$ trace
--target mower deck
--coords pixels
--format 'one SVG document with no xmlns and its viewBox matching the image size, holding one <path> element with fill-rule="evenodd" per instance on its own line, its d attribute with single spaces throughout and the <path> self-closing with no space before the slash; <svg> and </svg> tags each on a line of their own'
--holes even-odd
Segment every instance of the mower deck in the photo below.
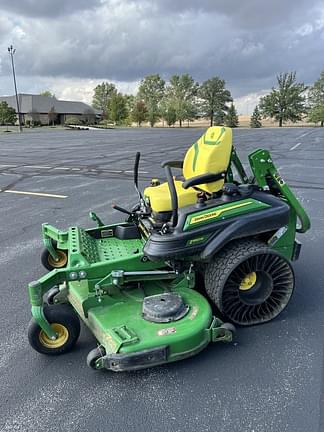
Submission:
<svg viewBox="0 0 324 432">
<path fill-rule="evenodd" d="M 141 288 L 133 287 L 128 287 L 123 290 L 116 289 L 110 292 L 109 299 L 103 300 L 102 304 L 91 307 L 85 315 L 82 306 L 85 302 L 89 302 L 89 293 L 87 281 L 69 283 L 68 300 L 93 333 L 100 344 L 104 348 L 106 355 L 96 361 L 96 369 L 105 368 L 117 371 L 136 369 L 178 360 L 193 355 L 201 350 L 210 342 L 220 340 L 232 340 L 220 327 L 222 322 L 214 318 L 207 300 L 194 290 L 187 288 L 175 288 L 168 292 L 180 294 L 187 309 L 185 316 L 177 321 L 161 323 L 149 321 L 143 318 L 143 299 L 161 294 L 162 300 L 168 286 L 158 281 L 143 284 Z"/>
</svg>

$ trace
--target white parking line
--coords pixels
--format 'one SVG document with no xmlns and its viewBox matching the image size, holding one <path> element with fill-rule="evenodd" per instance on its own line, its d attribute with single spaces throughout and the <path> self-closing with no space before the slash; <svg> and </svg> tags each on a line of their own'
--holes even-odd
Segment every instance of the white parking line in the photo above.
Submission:
<svg viewBox="0 0 324 432">
<path fill-rule="evenodd" d="M 104 172 L 109 173 L 122 173 L 122 171 L 120 170 L 103 170 Z"/>
<path fill-rule="evenodd" d="M 64 167 L 56 167 L 52 169 L 56 170 L 69 170 L 72 168 Z"/>
<path fill-rule="evenodd" d="M 26 168 L 30 168 L 43 169 L 51 169 L 51 167 L 50 166 L 46 166 L 30 165 L 25 165 L 22 167 Z"/>
<path fill-rule="evenodd" d="M 289 149 L 291 151 L 295 149 L 301 145 L 303 143 L 300 142 L 294 145 L 294 146 Z"/>
<path fill-rule="evenodd" d="M 300 135 L 298 138 L 302 138 L 312 133 L 313 131 L 314 130 L 309 130 L 311 131 L 308 131 Z"/>
<path fill-rule="evenodd" d="M 17 167 L 17 165 L 2 164 L 0 164 L 0 167 Z"/>
<path fill-rule="evenodd" d="M 148 174 L 148 172 L 144 171 L 138 171 L 139 174 Z M 127 171 L 123 171 L 126 173 L 133 173 L 133 170 L 125 170 Z"/>
<path fill-rule="evenodd" d="M 57 198 L 64 199 L 68 197 L 69 196 L 64 195 L 52 194 L 47 193 L 31 192 L 25 191 L 7 190 L 0 190 L 1 192 L 8 193 L 25 195 L 38 196 L 42 197 Z"/>
</svg>

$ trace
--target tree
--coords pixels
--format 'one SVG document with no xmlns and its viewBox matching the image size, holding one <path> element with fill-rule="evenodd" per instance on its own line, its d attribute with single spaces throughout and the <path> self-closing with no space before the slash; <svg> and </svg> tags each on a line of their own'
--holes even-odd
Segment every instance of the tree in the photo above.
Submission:
<svg viewBox="0 0 324 432">
<path fill-rule="evenodd" d="M 45 90 L 40 93 L 41 96 L 45 96 L 49 97 L 56 98 L 55 94 L 48 90 Z"/>
<path fill-rule="evenodd" d="M 195 83 L 192 77 L 188 74 L 180 75 L 173 75 L 170 79 L 170 81 L 166 91 L 166 96 L 169 101 L 173 106 L 176 112 L 176 116 L 179 123 L 180 127 L 182 127 L 182 122 L 187 119 L 190 120 L 194 111 L 195 97 L 197 95 L 198 83 Z"/>
<path fill-rule="evenodd" d="M 239 124 L 239 122 L 236 110 L 234 104 L 232 103 L 229 108 L 227 113 L 225 117 L 225 125 L 232 128 L 237 127 Z"/>
<path fill-rule="evenodd" d="M 147 118 L 147 108 L 144 102 L 145 101 L 140 100 L 136 102 L 131 112 L 131 117 L 133 121 L 137 123 L 138 127 L 140 127 L 143 121 L 144 122 Z"/>
<path fill-rule="evenodd" d="M 125 94 L 124 96 L 127 112 L 128 113 L 124 123 L 129 126 L 131 126 L 133 121 L 132 114 L 134 107 L 136 103 L 136 98 L 134 95 L 130 94 Z"/>
<path fill-rule="evenodd" d="M 191 121 L 195 120 L 198 116 L 198 113 L 197 104 L 193 102 L 187 105 L 186 112 L 184 120 L 187 120 L 187 126 L 189 127 Z"/>
<path fill-rule="evenodd" d="M 262 123 L 261 122 L 262 116 L 258 107 L 259 106 L 256 106 L 252 114 L 250 121 L 250 127 L 253 128 L 258 128 L 262 127 Z"/>
<path fill-rule="evenodd" d="M 124 95 L 126 106 L 128 111 L 131 112 L 134 107 L 134 106 L 136 102 L 136 97 L 134 95 L 130 94 L 126 94 Z"/>
<path fill-rule="evenodd" d="M 120 93 L 114 93 L 111 97 L 108 106 L 109 115 L 109 119 L 117 124 L 121 123 L 127 118 L 128 114 L 127 108 L 126 101 L 125 97 Z"/>
<path fill-rule="evenodd" d="M 116 86 L 112 83 L 106 82 L 102 82 L 102 83 L 96 86 L 94 90 L 94 94 L 92 102 L 92 106 L 97 109 L 102 111 L 103 115 L 103 117 L 107 117 L 108 109 L 108 105 L 110 100 L 113 95 L 117 93 L 117 91 Z"/>
<path fill-rule="evenodd" d="M 0 103 L 0 125 L 14 125 L 17 119 L 16 113 L 14 108 L 10 107 L 7 102 L 3 101 L 1 102 Z"/>
<path fill-rule="evenodd" d="M 176 123 L 177 119 L 177 114 L 175 108 L 171 106 L 170 105 L 164 113 L 164 118 L 166 122 L 169 127 L 174 125 Z"/>
<path fill-rule="evenodd" d="M 226 113 L 228 109 L 227 103 L 232 102 L 231 92 L 225 88 L 225 81 L 216 76 L 203 82 L 200 87 L 198 93 L 199 97 L 202 101 L 201 108 L 204 116 L 210 118 L 210 126 L 213 126 L 215 119 L 215 115 L 218 114 L 217 120 L 221 119 L 221 113 Z"/>
<path fill-rule="evenodd" d="M 139 99 L 143 100 L 147 108 L 147 118 L 152 128 L 160 116 L 160 104 L 164 94 L 165 86 L 165 81 L 157 74 L 147 76 L 142 80 L 139 87 L 138 96 Z"/>
<path fill-rule="evenodd" d="M 225 120 L 225 113 L 222 109 L 215 111 L 213 119 L 213 124 L 219 126 L 224 124 Z M 228 111 L 228 106 L 227 109 Z"/>
<path fill-rule="evenodd" d="M 320 126 L 323 127 L 324 123 L 324 105 L 319 105 L 311 108 L 308 115 L 308 120 L 313 123 L 320 123 Z"/>
<path fill-rule="evenodd" d="M 309 121 L 316 123 L 320 122 L 322 128 L 324 124 L 324 71 L 322 71 L 319 78 L 310 89 L 308 97 L 309 98 L 310 110 L 308 115 Z"/>
<path fill-rule="evenodd" d="M 302 119 L 303 114 L 307 112 L 305 105 L 305 97 L 304 93 L 307 88 L 303 83 L 296 83 L 296 72 L 291 72 L 289 73 L 283 73 L 277 76 L 278 89 L 273 87 L 271 93 L 261 98 L 259 106 L 263 116 L 273 118 L 279 122 L 279 127 L 282 127 L 284 121 L 289 121 L 296 122 Z"/>
</svg>

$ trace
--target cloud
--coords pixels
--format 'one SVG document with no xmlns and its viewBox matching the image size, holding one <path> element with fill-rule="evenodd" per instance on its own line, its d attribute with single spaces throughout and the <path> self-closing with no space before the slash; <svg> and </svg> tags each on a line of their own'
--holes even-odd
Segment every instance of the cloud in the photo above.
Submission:
<svg viewBox="0 0 324 432">
<path fill-rule="evenodd" d="M 75 13 L 81 10 L 97 8 L 100 4 L 100 0 L 25 0 L 23 1 L 19 0 L 1 0 L 1 10 L 14 13 L 22 16 L 55 18 L 59 16 Z"/>
<path fill-rule="evenodd" d="M 275 83 L 275 75 L 283 71 L 297 70 L 297 78 L 311 84 L 318 76 L 323 66 L 322 61 L 324 17 L 324 4 L 322 0 L 315 0 L 310 4 L 305 0 L 271 0 L 247 0 L 241 3 L 234 0 L 207 0 L 200 2 L 193 0 L 92 0 L 59 0 L 55 2 L 47 0 L 27 0 L 23 2 L 16 0 L 2 0 L 0 23 L 0 93 L 8 92 L 5 87 L 11 72 L 7 48 L 12 42 L 17 49 L 15 57 L 20 90 L 27 92 L 46 81 L 64 94 L 82 96 L 82 84 L 88 86 L 101 80 L 111 80 L 119 83 L 129 83 L 131 89 L 135 88 L 137 82 L 147 74 L 160 73 L 166 80 L 173 74 L 189 73 L 199 82 L 216 75 L 225 79 L 235 98 L 239 98 L 271 88 Z"/>
</svg>

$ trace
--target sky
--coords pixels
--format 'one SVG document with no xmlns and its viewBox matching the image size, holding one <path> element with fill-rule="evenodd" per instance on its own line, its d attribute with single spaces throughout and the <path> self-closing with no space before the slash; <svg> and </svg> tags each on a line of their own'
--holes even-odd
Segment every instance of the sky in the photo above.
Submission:
<svg viewBox="0 0 324 432">
<path fill-rule="evenodd" d="M 296 70 L 298 80 L 311 84 L 317 79 L 324 68 L 324 0 L 133 0 L 0 0 L 0 95 L 13 95 L 13 86 L 8 46 L 13 44 L 16 49 L 15 57 L 18 91 L 22 93 L 38 93 L 44 90 L 51 90 L 59 98 L 91 102 L 94 86 L 103 81 L 114 82 L 120 91 L 134 94 L 141 79 L 148 74 L 159 73 L 166 81 L 174 74 L 190 73 L 196 81 L 201 82 L 214 76 L 223 78 L 234 99 L 239 113 L 246 114 L 251 112 L 261 96 L 267 93 L 275 83 L 277 73 Z"/>
</svg>

